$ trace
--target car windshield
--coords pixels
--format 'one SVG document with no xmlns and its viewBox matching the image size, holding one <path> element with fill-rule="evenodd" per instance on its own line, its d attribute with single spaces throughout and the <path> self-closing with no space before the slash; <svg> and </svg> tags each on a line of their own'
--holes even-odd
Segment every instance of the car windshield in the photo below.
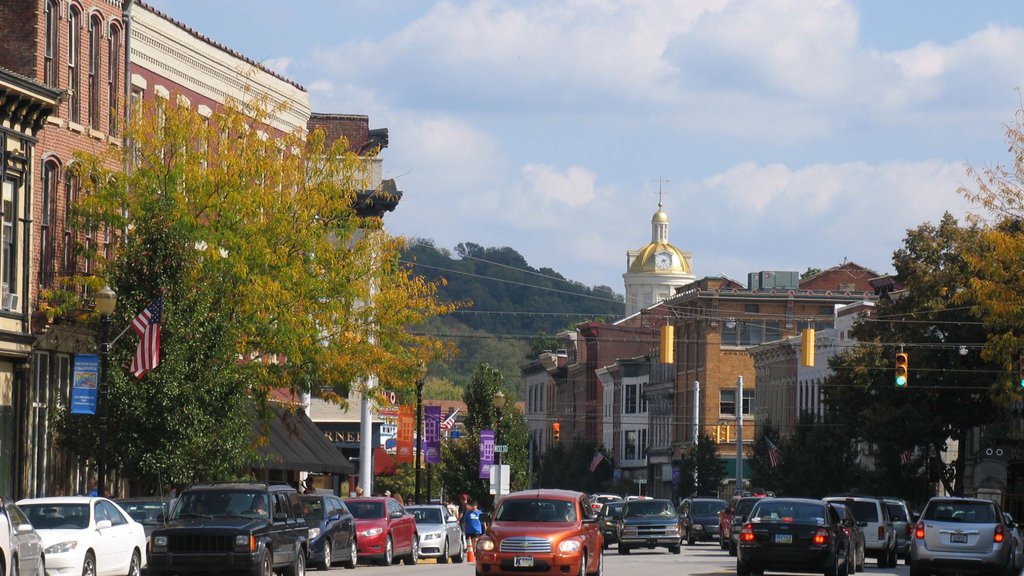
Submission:
<svg viewBox="0 0 1024 576">
<path fill-rule="evenodd" d="M 923 516 L 924 520 L 964 523 L 995 523 L 997 518 L 992 504 L 980 502 L 952 502 L 933 502 L 928 505 Z"/>
<path fill-rule="evenodd" d="M 195 490 L 185 492 L 177 501 L 169 519 L 177 519 L 203 517 L 207 518 L 218 517 L 235 517 L 268 518 L 269 500 L 266 492 L 249 490 Z"/>
<path fill-rule="evenodd" d="M 740 500 L 737 504 L 735 508 L 734 514 L 736 515 L 743 516 L 747 514 L 751 511 L 753 507 L 758 501 L 757 499 L 752 499 L 748 500 Z"/>
<path fill-rule="evenodd" d="M 761 501 L 752 512 L 750 516 L 766 521 L 790 522 L 795 521 L 811 521 L 817 523 L 823 523 L 825 518 L 824 504 L 793 502 L 774 500 Z"/>
<path fill-rule="evenodd" d="M 670 501 L 654 500 L 639 500 L 627 503 L 622 512 L 622 517 L 644 517 L 675 516 L 676 514 Z"/>
<path fill-rule="evenodd" d="M 164 503 L 158 500 L 152 501 L 119 501 L 118 504 L 137 522 L 144 524 L 158 524 L 160 520 L 160 516 L 165 514 L 165 507 Z"/>
<path fill-rule="evenodd" d="M 436 508 L 423 508 L 409 507 L 405 509 L 413 515 L 417 523 L 436 524 L 440 524 L 444 523 L 441 510 Z"/>
<path fill-rule="evenodd" d="M 324 519 L 324 509 L 322 497 L 314 495 L 300 495 L 300 500 L 303 506 L 303 515 L 306 520 L 318 523 Z"/>
<path fill-rule="evenodd" d="M 502 501 L 495 515 L 495 521 L 514 522 L 527 522 L 556 523 L 575 522 L 577 517 L 574 501 L 547 499 L 518 499 L 510 500 L 506 499 Z"/>
<path fill-rule="evenodd" d="M 691 509 L 691 514 L 696 515 L 716 515 L 720 512 L 725 509 L 726 505 L 725 501 L 701 501 L 697 502 L 694 502 Z"/>
<path fill-rule="evenodd" d="M 894 503 L 885 503 L 888 510 L 891 520 L 895 522 L 898 521 L 906 522 L 907 518 L 904 512 L 904 508 L 902 505 Z"/>
<path fill-rule="evenodd" d="M 383 502 L 363 501 L 352 501 L 350 500 L 346 502 L 353 517 L 357 519 L 379 519 L 385 517 L 385 507 Z"/>
<path fill-rule="evenodd" d="M 25 504 L 20 506 L 27 516 L 34 528 L 38 530 L 57 529 L 86 529 L 90 523 L 89 505 L 84 503 L 80 504 L 67 504 L 41 503 L 39 504 Z"/>
<path fill-rule="evenodd" d="M 624 503 L 618 502 L 606 504 L 602 512 L 604 516 L 616 518 L 620 516 Z"/>
</svg>

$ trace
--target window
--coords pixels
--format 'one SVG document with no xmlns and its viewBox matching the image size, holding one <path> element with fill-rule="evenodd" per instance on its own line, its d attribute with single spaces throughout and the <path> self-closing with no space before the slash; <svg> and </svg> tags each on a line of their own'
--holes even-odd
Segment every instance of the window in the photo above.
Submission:
<svg viewBox="0 0 1024 576">
<path fill-rule="evenodd" d="M 640 429 L 623 430 L 622 457 L 623 460 L 641 460 L 646 458 L 648 431 L 645 427 Z"/>
<path fill-rule="evenodd" d="M 119 120 L 118 116 L 121 111 L 119 90 L 121 74 L 120 66 L 122 45 L 121 40 L 121 30 L 118 25 L 112 24 L 109 30 L 108 53 L 108 99 L 109 121 L 109 133 L 114 136 L 119 135 Z"/>
<path fill-rule="evenodd" d="M 46 0 L 44 8 L 45 41 L 44 64 L 44 83 L 49 86 L 54 87 L 59 87 L 58 74 L 57 59 L 59 48 L 59 37 L 58 10 L 57 0 Z"/>
<path fill-rule="evenodd" d="M 736 416 L 736 389 L 729 390 L 720 390 L 720 414 L 724 416 Z M 754 407 L 754 399 L 755 391 L 751 389 L 743 389 L 743 416 L 752 416 Z"/>
<path fill-rule="evenodd" d="M 69 99 L 69 119 L 73 122 L 80 123 L 80 108 L 81 104 L 79 67 L 80 45 L 81 12 L 77 6 L 72 6 L 69 11 L 68 22 L 68 77 Z"/>
<path fill-rule="evenodd" d="M 623 407 L 624 413 L 628 414 L 647 413 L 647 401 L 645 397 L 645 391 L 643 382 L 634 382 L 623 385 Z"/>
<path fill-rule="evenodd" d="M 2 235 L 0 235 L 0 280 L 6 288 L 3 292 L 18 293 L 17 286 L 16 237 L 17 231 L 15 227 L 16 219 L 16 211 L 15 196 L 16 182 L 12 180 L 4 180 L 2 188 L 2 195 L 0 199 L 2 203 L 2 215 L 0 215 L 0 222 L 2 222 Z"/>
<path fill-rule="evenodd" d="M 100 94 L 102 62 L 101 39 L 102 19 L 97 15 L 93 15 L 89 22 L 89 83 L 88 104 L 91 129 L 100 130 L 101 126 L 101 112 L 102 108 Z"/>
<path fill-rule="evenodd" d="M 75 254 L 75 240 L 71 217 L 72 211 L 71 209 L 78 200 L 80 189 L 80 178 L 74 174 L 68 173 L 66 187 L 66 202 L 64 236 L 64 246 L 62 267 L 64 275 L 69 276 L 76 274 L 77 270 Z"/>
<path fill-rule="evenodd" d="M 44 289 L 53 287 L 55 272 L 56 240 L 54 233 L 55 226 L 57 195 L 59 176 L 59 165 L 52 160 L 46 162 L 43 169 L 43 175 L 41 205 L 40 238 L 40 247 L 39 286 Z"/>
</svg>

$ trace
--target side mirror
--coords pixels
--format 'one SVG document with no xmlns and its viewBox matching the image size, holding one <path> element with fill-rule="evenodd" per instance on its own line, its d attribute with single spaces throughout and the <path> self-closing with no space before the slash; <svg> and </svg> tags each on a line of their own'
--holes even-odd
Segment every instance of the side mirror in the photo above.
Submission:
<svg viewBox="0 0 1024 576">
<path fill-rule="evenodd" d="M 391 518 L 401 518 L 405 515 L 404 514 L 403 512 L 392 512 L 390 515 Z"/>
<path fill-rule="evenodd" d="M 96 523 L 96 529 L 99 530 L 111 527 L 112 524 L 110 520 L 101 520 Z"/>
<path fill-rule="evenodd" d="M 28 523 L 23 524 L 19 524 L 16 528 L 16 533 L 21 534 L 29 533 L 33 531 L 33 526 Z"/>
</svg>

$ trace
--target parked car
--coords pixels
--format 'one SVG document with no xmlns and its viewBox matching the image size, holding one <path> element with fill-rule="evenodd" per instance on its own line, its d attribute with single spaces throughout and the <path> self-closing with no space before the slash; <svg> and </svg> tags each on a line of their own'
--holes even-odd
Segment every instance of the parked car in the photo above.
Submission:
<svg viewBox="0 0 1024 576">
<path fill-rule="evenodd" d="M 309 532 L 297 491 L 289 484 L 249 481 L 195 483 L 181 492 L 164 525 L 151 532 L 148 573 L 157 576 L 176 574 L 214 574 L 228 572 L 245 572 L 267 576 L 273 571 L 285 569 L 292 574 L 301 574 L 305 572 Z"/>
<path fill-rule="evenodd" d="M 748 515 L 756 503 L 767 497 L 765 493 L 760 495 L 748 496 L 737 495 L 733 497 L 727 515 L 728 519 L 725 525 L 724 530 L 728 539 L 727 545 L 730 556 L 735 556 L 737 553 L 739 530 L 743 525 Z M 723 530 L 722 524 L 720 522 L 720 530 Z"/>
<path fill-rule="evenodd" d="M 355 519 L 357 548 L 359 560 L 375 561 L 381 565 L 391 565 L 395 558 L 401 558 L 406 565 L 416 565 L 419 555 L 419 540 L 414 517 L 405 510 L 401 503 L 390 497 L 368 497 L 364 498 L 346 499 L 345 503 Z"/>
<path fill-rule="evenodd" d="M 739 533 L 739 544 L 737 558 L 737 576 L 750 576 L 754 574 L 763 574 L 766 570 L 822 573 L 826 576 L 845 576 L 849 573 L 850 545 L 843 525 L 836 510 L 823 501 L 818 500 L 791 498 L 765 498 L 756 503 Z"/>
<path fill-rule="evenodd" d="M 447 563 L 450 559 L 456 563 L 462 563 L 466 556 L 466 539 L 462 529 L 456 517 L 451 515 L 446 507 L 441 505 L 417 505 L 406 507 L 406 511 L 413 515 L 419 536 L 419 557 L 427 557 L 436 558 L 438 563 Z"/>
<path fill-rule="evenodd" d="M 47 571 L 56 574 L 129 575 L 138 576 L 147 562 L 147 549 L 144 528 L 113 502 L 105 498 L 82 496 L 23 499 L 17 503 L 41 538 Z"/>
<path fill-rule="evenodd" d="M 355 569 L 358 558 L 354 518 L 343 501 L 336 496 L 329 494 L 304 494 L 299 497 L 308 530 L 307 565 L 312 565 L 324 570 L 328 570 L 339 560 L 346 569 Z"/>
<path fill-rule="evenodd" d="M 1019 525 L 1012 517 L 1009 513 L 1004 512 L 1003 515 L 1007 525 L 1011 527 L 1010 532 L 1014 541 L 1013 570 L 1014 574 L 1019 574 L 1024 566 L 1024 536 Z"/>
<path fill-rule="evenodd" d="M 623 497 L 613 494 L 591 494 L 590 499 L 591 505 L 594 510 L 599 513 L 603 510 L 604 505 L 613 502 L 623 502 Z"/>
<path fill-rule="evenodd" d="M 859 571 L 863 572 L 865 567 L 866 549 L 863 527 L 867 522 L 861 522 L 857 520 L 855 515 L 848 505 L 838 502 L 833 502 L 828 505 L 833 507 L 839 515 L 847 534 L 850 544 L 851 549 L 850 570 L 851 574 Z"/>
<path fill-rule="evenodd" d="M 923 576 L 935 572 L 983 572 L 998 576 L 1008 576 L 1012 571 L 1014 551 L 1013 538 L 998 505 L 989 500 L 973 498 L 933 497 L 926 505 L 914 529 L 914 538 L 911 545 L 910 576 Z"/>
<path fill-rule="evenodd" d="M 645 499 L 626 502 L 623 507 L 618 527 L 618 554 L 629 554 L 631 549 L 665 547 L 670 553 L 677 554 L 681 553 L 682 529 L 680 519 L 671 501 L 664 499 Z"/>
<path fill-rule="evenodd" d="M 603 574 L 603 539 L 597 517 L 586 494 L 569 490 L 539 489 L 511 493 L 501 498 L 485 535 L 476 540 L 476 574 L 515 574 L 523 572 L 543 572 L 553 574 Z"/>
<path fill-rule="evenodd" d="M 604 505 L 599 515 L 599 522 L 604 540 L 603 546 L 607 549 L 610 545 L 618 542 L 618 522 L 621 517 L 621 510 L 625 503 L 621 501 L 617 502 L 610 502 Z"/>
<path fill-rule="evenodd" d="M 862 526 L 865 538 L 865 551 L 867 556 L 877 559 L 877 567 L 882 568 L 896 567 L 897 561 L 897 544 L 895 531 L 889 515 L 889 510 L 883 499 L 865 495 L 850 495 L 848 496 L 836 496 L 824 498 L 829 502 L 845 502 L 853 512 L 858 521 L 866 523 Z"/>
<path fill-rule="evenodd" d="M 114 500 L 124 510 L 136 521 L 143 525 L 147 538 L 157 527 L 162 526 L 169 510 L 167 502 L 158 498 L 126 498 Z"/>
<path fill-rule="evenodd" d="M 891 498 L 885 497 L 884 502 L 888 510 L 895 534 L 897 557 L 899 559 L 904 559 L 905 563 L 909 564 L 910 545 L 912 538 L 914 524 L 909 507 L 904 500 L 896 498 Z"/>
<path fill-rule="evenodd" d="M 696 542 L 717 541 L 719 532 L 719 514 L 728 506 L 724 500 L 715 498 L 686 498 L 680 504 L 677 511 L 683 526 L 684 538 L 688 545 L 692 545 Z"/>
<path fill-rule="evenodd" d="M 13 558 L 12 566 L 17 569 L 12 569 L 8 572 L 13 575 L 23 574 L 41 576 L 46 573 L 45 558 L 43 552 L 42 538 L 34 528 L 27 516 L 14 502 L 4 500 L 0 521 L 7 523 L 7 529 L 0 533 L 0 547 L 3 551 L 5 558 Z"/>
</svg>

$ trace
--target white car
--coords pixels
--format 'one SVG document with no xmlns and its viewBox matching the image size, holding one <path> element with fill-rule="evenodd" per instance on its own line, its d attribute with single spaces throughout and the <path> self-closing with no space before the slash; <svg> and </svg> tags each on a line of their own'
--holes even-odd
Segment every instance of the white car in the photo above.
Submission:
<svg viewBox="0 0 1024 576">
<path fill-rule="evenodd" d="M 42 539 L 47 573 L 57 575 L 96 576 L 117 575 L 140 576 L 141 570 L 146 564 L 146 537 L 142 524 L 136 522 L 115 503 L 105 498 L 83 496 L 24 499 L 16 503 L 27 516 Z"/>
<path fill-rule="evenodd" d="M 3 550 L 5 560 L 13 557 L 13 561 L 5 563 L 5 566 L 15 566 L 17 570 L 9 568 L 6 575 L 45 576 L 45 563 L 41 537 L 34 529 L 27 517 L 13 501 L 4 501 L 2 519 L 6 526 L 0 529 L 0 546 Z"/>
</svg>

